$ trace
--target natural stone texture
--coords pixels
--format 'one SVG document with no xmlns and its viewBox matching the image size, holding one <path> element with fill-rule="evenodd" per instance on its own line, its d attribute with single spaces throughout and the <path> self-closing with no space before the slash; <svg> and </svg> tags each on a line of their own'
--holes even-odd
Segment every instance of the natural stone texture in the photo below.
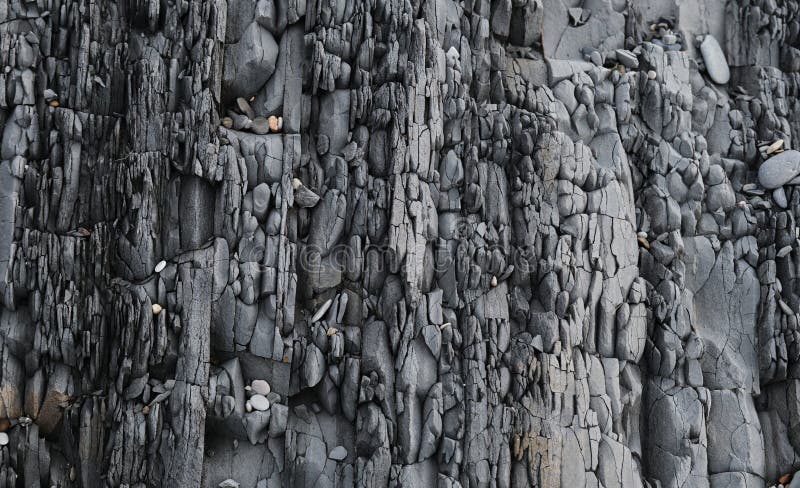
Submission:
<svg viewBox="0 0 800 488">
<path fill-rule="evenodd" d="M 125 1 L 0 1 L 0 464 L 0 486 L 179 487 L 642 487 L 786 486 L 800 465 L 800 356 L 798 262 L 800 155 L 796 150 L 800 15 L 797 1 L 516 0 L 399 2 L 274 0 Z"/>
<path fill-rule="evenodd" d="M 262 87 L 274 72 L 278 54 L 278 45 L 269 31 L 256 22 L 252 22 L 244 31 L 239 41 L 226 47 L 225 52 L 222 80 L 223 91 L 227 97 L 249 97 L 256 93 L 258 89 Z"/>
</svg>

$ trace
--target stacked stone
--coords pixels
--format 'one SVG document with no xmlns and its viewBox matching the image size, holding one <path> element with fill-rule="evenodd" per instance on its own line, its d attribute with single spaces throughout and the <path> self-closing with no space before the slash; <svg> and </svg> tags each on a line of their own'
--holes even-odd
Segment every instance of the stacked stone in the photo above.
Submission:
<svg viewBox="0 0 800 488">
<path fill-rule="evenodd" d="M 10 484 L 19 478 L 29 485 L 140 485 L 199 486 L 203 477 L 206 404 L 216 389 L 209 377 L 210 339 L 232 331 L 235 305 L 262 295 L 263 322 L 257 342 L 248 337 L 236 344 L 285 366 L 274 377 L 287 395 L 291 353 L 285 355 L 278 327 L 291 338 L 293 306 L 275 313 L 285 303 L 294 303 L 294 255 L 285 221 L 292 198 L 290 168 L 299 158 L 299 84 L 282 91 L 278 114 L 286 96 L 292 108 L 281 116 L 285 132 L 266 142 L 277 154 L 262 150 L 264 141 L 249 141 L 254 191 L 247 192 L 247 163 L 236 138 L 217 130 L 227 6 L 217 1 L 189 5 L 64 3 L 15 3 L 3 11 L 4 64 L 20 68 L 3 79 L 3 104 L 6 219 L 4 301 L 4 359 L 2 416 L 15 453 L 3 463 L 3 479 Z M 280 66 L 281 78 L 299 80 L 301 55 L 289 63 L 289 47 Z M 254 236 L 255 218 L 239 222 L 245 211 L 261 220 L 271 241 Z M 277 438 L 285 430 L 286 418 L 278 413 L 271 429 Z M 260 362 L 247 375 L 273 373 Z M 254 265 L 259 252 L 265 256 L 264 273 Z M 215 354 L 235 353 L 220 340 Z M 195 48 L 191 56 L 179 47 L 189 39 Z M 82 59 L 79 70 L 73 72 L 69 60 Z M 297 35 L 285 39 L 299 52 Z M 280 477 L 280 468 L 265 474 Z"/>
<path fill-rule="evenodd" d="M 433 1 L 246 0 L 158 1 L 12 0 L 0 6 L 0 216 L 0 486 L 258 486 L 614 487 L 763 486 L 800 467 L 797 262 L 800 156 L 796 149 L 800 19 L 795 1 L 665 2 L 592 2 L 582 7 L 555 0 Z"/>
<path fill-rule="evenodd" d="M 525 289 L 538 282 L 538 292 L 530 300 L 527 330 L 533 337 L 534 348 L 543 348 L 540 360 L 543 378 L 550 379 L 542 384 L 542 396 L 554 395 L 552 412 L 537 443 L 553 451 L 560 464 L 551 469 L 562 484 L 594 484 L 600 481 L 605 486 L 634 486 L 641 481 L 639 459 L 641 450 L 637 426 L 641 392 L 641 373 L 638 365 L 645 348 L 644 284 L 638 281 L 630 172 L 616 126 L 616 119 L 626 120 L 624 84 L 613 71 L 588 64 L 553 61 L 550 65 L 550 83 L 554 89 L 538 88 L 538 99 L 551 123 L 541 123 L 533 158 L 539 183 L 539 233 L 534 255 L 540 258 Z M 583 471 L 563 460 L 583 459 Z M 550 436 L 543 434 L 554 425 L 561 427 Z M 576 74 L 562 77 L 564 71 Z"/>
<path fill-rule="evenodd" d="M 642 272 L 650 287 L 650 299 L 656 324 L 649 333 L 647 357 L 650 373 L 645 398 L 645 409 L 650 433 L 645 446 L 649 474 L 663 483 L 708 483 L 706 421 L 709 398 L 703 384 L 700 360 L 703 342 L 696 334 L 691 317 L 693 294 L 700 287 L 692 288 L 687 275 L 687 260 L 691 259 L 692 240 L 701 215 L 705 191 L 701 165 L 708 165 L 708 156 L 703 154 L 702 141 L 693 140 L 690 132 L 692 100 L 689 61 L 683 53 L 664 50 L 655 45 L 645 45 L 635 95 L 641 98 L 641 119 L 634 118 L 627 131 L 626 146 L 646 163 L 637 165 L 635 178 L 645 211 L 638 215 Z M 728 186 L 723 173 L 719 183 L 724 191 Z M 725 206 L 734 203 L 723 199 Z M 676 443 L 673 438 L 687 439 Z"/>
<path fill-rule="evenodd" d="M 758 314 L 758 359 L 761 394 L 756 400 L 755 406 L 763 435 L 766 480 L 773 480 L 782 474 L 796 470 L 800 465 L 794 446 L 797 442 L 791 427 L 795 421 L 793 394 L 797 380 L 796 368 L 797 300 L 794 284 L 797 238 L 798 195 L 794 180 L 794 169 L 799 154 L 791 149 L 797 136 L 797 121 L 793 96 L 797 89 L 797 50 L 793 47 L 797 34 L 797 4 L 792 2 L 777 6 L 764 2 L 748 2 L 730 10 L 743 21 L 739 26 L 729 26 L 729 37 L 738 36 L 751 44 L 732 60 L 732 78 L 744 89 L 735 99 L 745 121 L 750 121 L 756 132 L 756 149 L 747 154 L 746 162 L 751 169 L 758 169 L 759 188 L 747 188 L 748 201 L 752 206 L 756 241 L 752 247 L 753 261 L 757 261 L 757 275 L 761 290 Z M 755 25 L 766 26 L 759 35 L 755 35 Z"/>
<path fill-rule="evenodd" d="M 2 427 L 0 477 L 2 485 L 65 485 L 76 481 L 79 463 L 85 465 L 86 480 L 95 480 L 101 449 L 78 456 L 78 444 L 86 446 L 91 435 L 96 441 L 98 430 L 77 432 L 82 405 L 86 412 L 107 401 L 105 397 L 78 402 L 85 393 L 103 388 L 112 379 L 106 376 L 111 345 L 108 335 L 107 297 L 102 293 L 109 285 L 113 251 L 111 222 L 125 211 L 115 202 L 103 200 L 114 193 L 121 125 L 119 98 L 112 100 L 123 64 L 122 29 L 101 29 L 95 18 L 119 19 L 114 6 L 57 4 L 52 12 L 40 2 L 13 2 L 2 9 L 2 62 L 6 69 L 0 77 L 0 121 L 3 127 L 0 170 L 3 191 L 2 272 L 3 303 L 0 375 L 0 423 Z M 71 71 L 69 59 L 82 59 L 83 69 Z M 72 441 L 55 442 L 68 431 Z"/>
<path fill-rule="evenodd" d="M 298 392 L 297 375 L 292 375 L 299 353 L 295 320 L 295 299 L 297 287 L 297 221 L 290 209 L 296 206 L 313 207 L 320 198 L 293 178 L 293 169 L 301 165 L 302 74 L 304 57 L 302 38 L 305 2 L 229 1 L 225 7 L 224 54 L 220 68 L 219 109 L 227 113 L 218 128 L 217 172 L 208 195 L 186 203 L 201 218 L 204 208 L 214 208 L 214 219 L 202 241 L 214 251 L 210 336 L 212 363 L 205 406 L 207 413 L 207 448 L 203 454 L 200 486 L 281 486 L 290 475 L 286 450 L 295 441 L 288 405 L 289 395 Z M 180 225 L 186 219 L 181 212 Z"/>
</svg>

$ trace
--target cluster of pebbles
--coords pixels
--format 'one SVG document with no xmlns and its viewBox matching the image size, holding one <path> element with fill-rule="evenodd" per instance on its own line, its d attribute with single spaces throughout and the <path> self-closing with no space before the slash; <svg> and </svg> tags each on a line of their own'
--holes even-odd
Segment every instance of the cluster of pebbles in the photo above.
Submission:
<svg viewBox="0 0 800 488">
<path fill-rule="evenodd" d="M 222 119 L 222 124 L 225 128 L 246 131 L 261 135 L 272 133 L 279 133 L 283 127 L 283 117 L 272 115 L 268 117 L 256 116 L 249 102 L 244 98 L 240 97 L 236 99 L 235 108 L 228 111 L 228 115 Z"/>
</svg>

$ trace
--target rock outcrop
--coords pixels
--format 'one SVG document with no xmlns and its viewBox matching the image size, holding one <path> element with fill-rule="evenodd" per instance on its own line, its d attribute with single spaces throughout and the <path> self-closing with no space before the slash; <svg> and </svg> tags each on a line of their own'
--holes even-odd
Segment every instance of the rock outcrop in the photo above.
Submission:
<svg viewBox="0 0 800 488">
<path fill-rule="evenodd" d="M 800 127 L 800 2 L 793 0 L 597 0 L 581 2 L 562 0 L 0 0 L 0 359 L 0 487 L 493 487 L 733 487 L 800 486 L 800 394 L 800 157 L 797 140 Z"/>
</svg>

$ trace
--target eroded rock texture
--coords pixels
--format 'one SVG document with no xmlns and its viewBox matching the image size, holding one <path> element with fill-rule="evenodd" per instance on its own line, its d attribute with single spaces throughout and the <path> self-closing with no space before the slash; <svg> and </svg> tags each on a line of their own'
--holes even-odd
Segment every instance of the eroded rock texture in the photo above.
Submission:
<svg viewBox="0 0 800 488">
<path fill-rule="evenodd" d="M 0 487 L 355 487 L 473 488 L 758 487 L 789 482 L 800 464 L 800 253 L 796 218 L 800 213 L 800 105 L 800 2 L 788 0 L 0 0 Z"/>
</svg>

